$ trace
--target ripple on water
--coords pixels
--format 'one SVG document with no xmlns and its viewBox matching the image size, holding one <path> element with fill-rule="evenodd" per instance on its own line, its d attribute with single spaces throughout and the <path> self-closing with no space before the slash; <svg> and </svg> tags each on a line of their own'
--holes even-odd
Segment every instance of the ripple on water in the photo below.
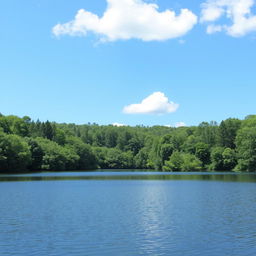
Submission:
<svg viewBox="0 0 256 256">
<path fill-rule="evenodd" d="M 1 182 L 0 207 L 1 218 L 0 223 L 0 255 L 129 255 L 156 255 L 193 256 L 200 255 L 215 256 L 219 255 L 254 256 L 256 249 L 256 224 L 255 220 L 256 204 L 256 182 L 235 182 L 233 176 L 231 182 L 216 179 L 196 179 L 191 179 L 136 179 L 112 179 L 100 180 L 94 179 L 60 180 L 25 182 Z"/>
</svg>

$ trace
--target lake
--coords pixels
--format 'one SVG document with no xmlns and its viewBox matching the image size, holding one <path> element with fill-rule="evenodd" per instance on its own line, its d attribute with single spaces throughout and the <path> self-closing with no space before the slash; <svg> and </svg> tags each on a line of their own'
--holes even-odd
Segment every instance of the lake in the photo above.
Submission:
<svg viewBox="0 0 256 256">
<path fill-rule="evenodd" d="M 207 256 L 256 256 L 256 174 L 216 173 L 176 173 L 142 172 L 104 172 L 67 172 L 41 173 L 17 175 L 0 175 L 0 255 L 60 255 L 138 255 Z"/>
</svg>

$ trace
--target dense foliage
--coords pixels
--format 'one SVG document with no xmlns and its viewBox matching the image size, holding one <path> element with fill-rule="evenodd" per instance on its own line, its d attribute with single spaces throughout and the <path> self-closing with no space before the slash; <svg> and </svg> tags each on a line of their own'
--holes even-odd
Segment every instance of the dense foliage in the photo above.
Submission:
<svg viewBox="0 0 256 256">
<path fill-rule="evenodd" d="M 58 124 L 54 122 L 48 122 L 32 121 L 29 117 L 5 116 L 0 114 L 0 172 L 10 172 L 44 170 L 52 171 L 75 170 L 85 170 L 99 168 L 114 168 L 123 169 L 127 168 L 148 169 L 153 169 L 165 171 L 197 171 L 206 170 L 229 171 L 256 171 L 256 116 L 252 115 L 247 117 L 243 120 L 232 118 L 222 121 L 219 125 L 215 122 L 203 122 L 197 127 L 188 127 L 172 128 L 161 126 L 146 127 L 142 126 L 132 127 L 128 126 L 118 127 L 110 125 L 106 126 L 100 126 L 96 124 L 77 125 L 73 124 Z"/>
</svg>

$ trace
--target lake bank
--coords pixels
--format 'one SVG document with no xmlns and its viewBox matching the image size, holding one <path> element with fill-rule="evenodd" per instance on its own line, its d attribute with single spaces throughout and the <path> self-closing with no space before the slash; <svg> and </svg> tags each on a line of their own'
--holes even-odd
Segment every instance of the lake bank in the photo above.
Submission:
<svg viewBox="0 0 256 256">
<path fill-rule="evenodd" d="M 83 180 L 202 180 L 225 181 L 256 182 L 256 173 L 250 173 L 222 172 L 170 172 L 148 171 L 142 170 L 138 171 L 130 170 L 112 170 L 107 169 L 103 170 L 88 171 L 80 172 L 82 171 L 66 172 L 40 172 L 17 174 L 0 174 L 0 182 L 3 181 L 46 181 Z"/>
</svg>

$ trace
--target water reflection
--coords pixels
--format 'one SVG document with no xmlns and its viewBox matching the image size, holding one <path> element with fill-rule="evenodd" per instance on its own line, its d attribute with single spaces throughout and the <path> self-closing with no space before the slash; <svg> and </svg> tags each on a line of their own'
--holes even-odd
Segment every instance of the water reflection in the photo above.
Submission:
<svg viewBox="0 0 256 256">
<path fill-rule="evenodd" d="M 51 173 L 41 173 L 18 175 L 0 175 L 0 182 L 4 182 L 31 181 L 46 181 L 85 180 L 196 180 L 213 181 L 236 182 L 256 182 L 256 174 L 248 173 L 211 173 L 207 172 L 203 173 L 173 173 L 151 172 L 75 172 L 77 173 L 69 172 L 62 173 L 58 172 L 53 172 Z"/>
<path fill-rule="evenodd" d="M 201 255 L 214 256 L 219 255 L 254 256 L 256 249 L 256 224 L 255 220 L 256 204 L 256 183 L 238 182 L 232 181 L 255 181 L 255 176 L 250 174 L 211 174 L 193 173 L 187 174 L 139 173 L 103 173 L 99 174 L 95 173 L 56 173 L 23 175 L 8 177 L 4 176 L 0 178 L 7 178 L 26 180 L 38 180 L 39 182 L 0 182 L 1 191 L 0 196 L 0 215 L 3 216 L 0 222 L 0 255 L 74 255 L 78 256 L 89 255 L 149 255 L 196 256 Z M 44 181 L 56 180 L 58 182 L 40 182 Z"/>
<path fill-rule="evenodd" d="M 138 227 L 141 238 L 140 238 L 143 242 L 138 244 L 139 254 L 145 255 L 146 254 L 153 254 L 156 252 L 161 252 L 165 246 L 165 239 L 167 235 L 170 235 L 171 230 L 169 230 L 169 223 L 166 222 L 166 214 L 165 210 L 166 200 L 166 191 L 165 187 L 158 183 L 153 184 L 151 183 L 148 187 L 145 183 L 142 187 L 141 185 L 140 194 L 139 207 L 138 212 L 140 212 L 140 216 L 138 223 Z"/>
</svg>

